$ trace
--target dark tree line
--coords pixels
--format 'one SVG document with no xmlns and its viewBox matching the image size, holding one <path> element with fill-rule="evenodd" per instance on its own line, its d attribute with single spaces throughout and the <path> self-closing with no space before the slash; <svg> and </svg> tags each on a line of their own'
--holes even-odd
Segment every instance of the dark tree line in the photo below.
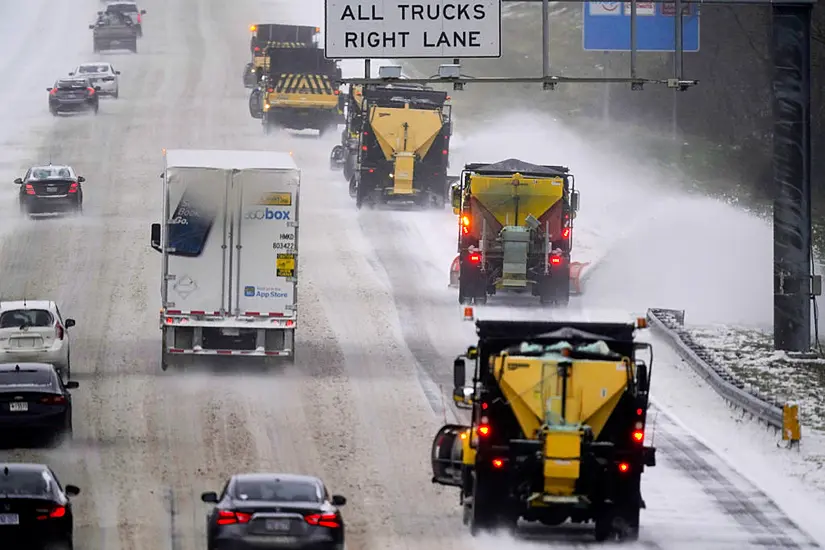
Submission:
<svg viewBox="0 0 825 550">
<path fill-rule="evenodd" d="M 645 101 L 639 101 L 636 94 L 623 89 L 612 95 L 617 111 L 626 116 L 662 127 L 670 125 L 674 114 L 673 103 L 676 94 L 676 118 L 679 130 L 689 138 L 696 137 L 729 147 L 730 168 L 736 170 L 743 180 L 750 183 L 755 194 L 762 198 L 771 198 L 772 106 L 771 13 L 767 7 L 713 5 L 701 7 L 701 52 L 694 54 L 685 54 L 685 77 L 699 79 L 700 84 L 686 92 L 677 94 L 663 89 L 645 90 Z M 821 3 L 814 9 L 812 88 L 813 185 L 817 200 L 825 208 L 825 185 L 818 184 L 825 175 L 825 48 L 825 7 Z"/>
</svg>

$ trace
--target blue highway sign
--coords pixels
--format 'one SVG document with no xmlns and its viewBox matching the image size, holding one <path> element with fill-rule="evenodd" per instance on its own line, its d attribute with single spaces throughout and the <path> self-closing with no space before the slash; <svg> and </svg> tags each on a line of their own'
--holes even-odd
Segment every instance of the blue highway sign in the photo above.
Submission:
<svg viewBox="0 0 825 550">
<path fill-rule="evenodd" d="M 587 51 L 631 51 L 630 28 L 631 2 L 600 2 L 588 1 L 583 4 L 583 48 Z M 675 3 L 669 3 L 637 1 L 636 32 L 636 51 L 667 52 L 675 52 Z M 700 30 L 698 4 L 683 4 L 683 52 L 699 52 Z"/>
</svg>

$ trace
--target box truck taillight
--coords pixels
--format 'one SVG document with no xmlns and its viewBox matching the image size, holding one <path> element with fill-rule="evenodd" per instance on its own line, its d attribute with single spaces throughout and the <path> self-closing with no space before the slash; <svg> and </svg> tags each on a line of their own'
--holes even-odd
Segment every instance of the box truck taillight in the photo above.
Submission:
<svg viewBox="0 0 825 550">
<path fill-rule="evenodd" d="M 500 458 L 494 458 L 492 461 L 492 465 L 494 469 L 499 469 L 503 468 L 504 464 L 504 459 Z"/>
<path fill-rule="evenodd" d="M 481 262 L 481 255 L 478 253 L 472 253 L 468 256 L 468 261 L 469 259 L 470 263 L 477 264 Z"/>
<path fill-rule="evenodd" d="M 550 255 L 549 258 L 549 263 L 552 265 L 561 265 L 562 261 L 562 260 L 561 256 L 555 255 Z"/>
<path fill-rule="evenodd" d="M 623 462 L 622 462 L 618 464 L 618 470 L 622 473 L 626 473 L 630 471 L 630 467 L 629 463 Z"/>
<path fill-rule="evenodd" d="M 562 230 L 562 238 L 566 240 L 569 239 L 571 231 L 572 230 L 568 227 Z"/>
</svg>

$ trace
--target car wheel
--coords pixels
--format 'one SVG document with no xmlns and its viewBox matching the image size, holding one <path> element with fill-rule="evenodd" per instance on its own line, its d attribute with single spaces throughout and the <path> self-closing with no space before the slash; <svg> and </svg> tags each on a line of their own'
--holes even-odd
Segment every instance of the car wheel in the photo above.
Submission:
<svg viewBox="0 0 825 550">
<path fill-rule="evenodd" d="M 52 115 L 56 117 L 59 114 L 57 109 L 55 108 L 51 108 L 49 109 Z"/>
</svg>

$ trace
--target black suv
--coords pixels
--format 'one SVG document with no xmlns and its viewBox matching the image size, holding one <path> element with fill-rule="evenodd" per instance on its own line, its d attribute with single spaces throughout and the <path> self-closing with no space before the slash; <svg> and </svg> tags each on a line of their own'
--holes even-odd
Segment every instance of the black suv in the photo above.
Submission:
<svg viewBox="0 0 825 550">
<path fill-rule="evenodd" d="M 68 211 L 82 214 L 83 193 L 81 185 L 86 179 L 81 176 L 77 176 L 70 166 L 50 166 L 33 167 L 28 170 L 23 178 L 18 178 L 13 181 L 20 186 L 19 198 L 20 210 L 25 214 L 51 213 Z"/>
<path fill-rule="evenodd" d="M 53 87 L 47 88 L 49 95 L 49 110 L 55 117 L 61 112 L 93 111 L 97 115 L 99 108 L 99 86 L 93 86 L 88 78 L 75 78 L 59 79 Z"/>
</svg>

